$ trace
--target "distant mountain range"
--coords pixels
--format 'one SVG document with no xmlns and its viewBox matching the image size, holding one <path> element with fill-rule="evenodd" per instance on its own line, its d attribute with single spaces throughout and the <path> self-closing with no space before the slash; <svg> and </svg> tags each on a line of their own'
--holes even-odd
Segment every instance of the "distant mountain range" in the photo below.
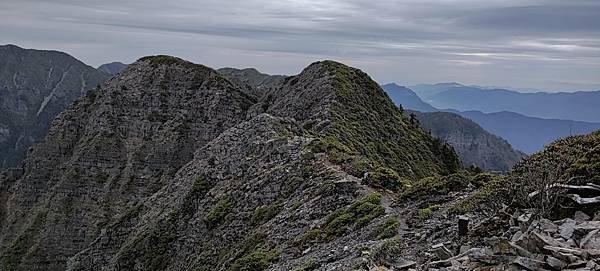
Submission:
<svg viewBox="0 0 600 271">
<path fill-rule="evenodd" d="M 558 139 L 572 135 L 582 135 L 591 133 L 600 129 L 600 123 L 595 123 L 569 120 L 545 119 L 526 116 L 512 112 L 484 113 L 477 111 L 466 111 L 457 113 L 474 121 L 488 131 L 501 136 L 512 144 L 516 148 L 530 154 L 542 150 L 544 146 Z"/>
<path fill-rule="evenodd" d="M 409 87 L 426 102 L 439 109 L 453 109 L 461 111 L 479 111 L 487 113 L 506 111 L 518 113 L 528 116 L 549 119 L 560 119 L 593 122 L 600 122 L 600 91 L 591 91 L 548 93 L 544 92 L 528 93 L 523 93 L 512 90 L 502 89 L 492 89 L 474 86 L 467 86 L 456 83 L 442 83 L 438 84 L 423 84 Z"/>
<path fill-rule="evenodd" d="M 16 166 L 23 158 L 27 150 L 33 143 L 42 139 L 47 133 L 53 119 L 68 106 L 72 104 L 75 100 L 86 94 L 87 90 L 95 87 L 111 76 L 110 75 L 87 65 L 67 54 L 60 52 L 25 49 L 12 45 L 0 46 L 0 167 Z"/>
<path fill-rule="evenodd" d="M 424 101 L 417 95 L 410 94 L 411 88 L 400 87 L 395 84 L 387 84 L 382 87 L 397 104 L 401 104 L 405 109 L 409 109 L 426 112 L 441 111 L 455 113 L 472 120 L 478 124 L 484 129 L 507 140 L 514 148 L 529 154 L 542 150 L 544 146 L 559 138 L 565 137 L 571 135 L 576 135 L 587 134 L 600 129 L 600 123 L 566 120 L 537 118 L 506 111 L 494 113 L 485 113 L 478 111 L 462 111 L 451 109 L 445 109 L 441 110 L 431 106 L 426 106 Z M 446 88 L 459 87 L 459 84 L 450 83 L 450 84 L 424 85 L 420 85 L 422 95 L 426 97 L 436 97 L 444 91 L 439 86 L 445 85 Z M 395 97 L 402 97 L 402 99 L 395 99 Z M 513 99 L 520 99 L 518 96 Z"/>
<path fill-rule="evenodd" d="M 401 105 L 403 108 L 423 112 L 433 112 L 440 111 L 429 104 L 425 102 L 412 90 L 406 87 L 392 83 L 381 86 L 386 91 L 388 95 L 397 105 Z"/>
<path fill-rule="evenodd" d="M 98 67 L 98 71 L 99 70 L 112 75 L 115 75 L 119 73 L 127 67 L 127 65 L 123 63 L 119 62 L 114 62 L 110 63 L 104 64 Z"/>
<path fill-rule="evenodd" d="M 486 170 L 499 171 L 507 171 L 524 156 L 524 154 L 512 148 L 510 144 L 503 139 L 485 130 L 476 123 L 469 119 L 453 113 L 447 112 L 441 112 L 432 106 L 422 101 L 411 89 L 393 83 L 381 86 L 388 94 L 389 97 L 399 106 L 403 107 L 410 114 L 415 114 L 421 125 L 425 129 L 431 132 L 432 135 L 445 141 L 452 145 L 455 150 L 458 154 L 463 164 L 467 166 L 474 165 Z"/>
</svg>

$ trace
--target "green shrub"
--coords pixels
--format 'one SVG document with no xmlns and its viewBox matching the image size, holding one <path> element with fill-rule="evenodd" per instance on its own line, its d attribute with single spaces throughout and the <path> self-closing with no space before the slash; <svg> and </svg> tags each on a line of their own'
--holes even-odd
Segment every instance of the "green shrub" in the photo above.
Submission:
<svg viewBox="0 0 600 271">
<path fill-rule="evenodd" d="M 386 264 L 392 262 L 398 258 L 398 255 L 402 255 L 405 249 L 401 240 L 399 237 L 396 237 L 391 239 L 387 240 L 381 245 L 374 250 L 372 254 L 372 260 L 377 264 Z"/>
<path fill-rule="evenodd" d="M 384 224 L 380 225 L 376 230 L 375 233 L 378 239 L 383 239 L 392 237 L 396 235 L 397 235 L 400 223 L 397 216 L 394 215 L 389 217 Z"/>
<path fill-rule="evenodd" d="M 360 199 L 349 206 L 345 208 L 338 209 L 329 216 L 324 224 L 319 228 L 307 231 L 300 239 L 295 242 L 298 246 L 305 247 L 311 243 L 331 240 L 335 237 L 343 235 L 350 230 L 354 230 L 359 229 L 370 223 L 374 219 L 384 214 L 385 214 L 385 208 L 381 204 L 381 194 L 374 193 Z"/>
<path fill-rule="evenodd" d="M 255 225 L 259 223 L 267 221 L 271 219 L 277 215 L 281 210 L 283 206 L 284 205 L 280 203 L 276 203 L 271 205 L 266 205 L 260 206 L 256 208 L 251 219 L 251 223 Z"/>
<path fill-rule="evenodd" d="M 224 198 L 224 199 L 219 200 L 210 212 L 206 215 L 205 220 L 207 224 L 209 227 L 213 227 L 221 223 L 222 221 L 229 212 L 231 208 L 231 204 L 228 198 Z"/>
<path fill-rule="evenodd" d="M 402 199 L 414 199 L 434 195 L 446 195 L 451 192 L 460 190 L 466 188 L 472 180 L 473 177 L 464 172 L 462 172 L 440 177 L 429 177 L 423 178 L 411 184 L 405 190 L 400 196 Z"/>
<path fill-rule="evenodd" d="M 480 189 L 468 197 L 456 203 L 449 208 L 449 213 L 454 214 L 465 214 L 471 212 L 484 210 L 490 208 L 494 209 L 508 200 L 507 198 L 510 188 L 505 181 L 503 176 L 486 174 L 480 174 L 474 178 L 480 182 L 485 181 Z"/>
<path fill-rule="evenodd" d="M 419 210 L 419 215 L 418 213 L 419 218 L 424 219 L 431 217 L 432 214 L 436 211 L 440 209 L 440 205 L 436 204 L 432 205 L 431 205 L 426 208 L 422 209 Z"/>
<path fill-rule="evenodd" d="M 373 187 L 380 188 L 388 189 L 392 191 L 400 191 L 408 182 L 402 180 L 398 173 L 394 170 L 390 168 L 384 167 L 379 167 L 374 171 L 369 172 L 365 181 L 369 185 Z"/>
<path fill-rule="evenodd" d="M 236 271 L 259 271 L 267 269 L 271 265 L 279 260 L 279 251 L 273 250 L 266 251 L 262 249 L 258 249 L 254 251 L 239 258 L 235 261 L 231 267 L 231 270 Z"/>
<path fill-rule="evenodd" d="M 318 269 L 318 268 L 322 266 L 316 261 L 312 258 L 311 258 L 300 267 L 300 268 L 294 270 L 297 271 L 310 271 Z"/>
</svg>

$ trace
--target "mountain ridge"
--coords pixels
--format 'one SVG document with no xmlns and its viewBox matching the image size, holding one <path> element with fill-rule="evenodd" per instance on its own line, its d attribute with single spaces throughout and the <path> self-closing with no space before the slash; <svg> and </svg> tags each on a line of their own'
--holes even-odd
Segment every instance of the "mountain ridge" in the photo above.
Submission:
<svg viewBox="0 0 600 271">
<path fill-rule="evenodd" d="M 397 190 L 420 178 L 455 172 L 460 164 L 451 147 L 434 139 L 409 121 L 372 79 L 359 70 L 331 61 L 316 62 L 257 100 L 243 89 L 213 69 L 169 56 L 153 56 L 143 58 L 81 99 L 57 118 L 45 140 L 36 146 L 25 161 L 23 174 L 0 175 L 0 196 L 0 257 L 7 268 L 32 271 L 41 266 L 48 270 L 93 270 L 100 267 L 112 270 L 217 269 L 243 270 L 243 266 L 291 270 L 312 262 L 317 266 L 334 264 L 343 270 L 361 264 L 361 260 L 342 250 L 331 251 L 343 244 L 355 251 L 382 243 L 377 232 L 392 216 L 386 201 L 376 190 Z M 380 119 L 388 121 L 388 126 L 375 125 Z M 376 103 L 380 109 L 366 111 Z M 330 260 L 329 253 L 335 253 L 335 260 Z"/>
</svg>

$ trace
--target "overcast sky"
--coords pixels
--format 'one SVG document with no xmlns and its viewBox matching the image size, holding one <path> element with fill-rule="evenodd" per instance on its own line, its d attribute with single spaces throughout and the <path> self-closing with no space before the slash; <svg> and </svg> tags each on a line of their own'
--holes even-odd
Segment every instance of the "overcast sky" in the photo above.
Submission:
<svg viewBox="0 0 600 271">
<path fill-rule="evenodd" d="M 144 55 L 157 54 L 170 54 L 213 67 L 254 67 L 264 72 L 278 74 L 295 74 L 312 61 L 331 58 L 362 69 L 380 83 L 397 82 L 404 85 L 438 82 L 456 82 L 489 86 L 508 86 L 549 90 L 600 90 L 600 0 L 321 0 L 280 0 L 276 1 L 256 0 L 235 1 L 231 0 L 44 0 L 0 0 L 0 43 L 17 45 L 28 48 L 62 50 L 93 66 L 112 61 L 131 62 Z"/>
</svg>

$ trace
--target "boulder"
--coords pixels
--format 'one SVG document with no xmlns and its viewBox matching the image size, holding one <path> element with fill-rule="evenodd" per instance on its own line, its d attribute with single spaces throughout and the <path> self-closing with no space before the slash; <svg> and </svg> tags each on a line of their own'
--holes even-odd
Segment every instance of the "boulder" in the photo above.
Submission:
<svg viewBox="0 0 600 271">
<path fill-rule="evenodd" d="M 588 233 L 580 242 L 580 248 L 587 249 L 600 249 L 600 229 L 596 229 Z"/>
<path fill-rule="evenodd" d="M 453 255 L 451 251 L 447 248 L 446 248 L 444 244 L 440 243 L 441 244 L 434 245 L 431 250 L 437 257 L 437 258 L 441 260 L 445 260 L 451 258 Z"/>
<path fill-rule="evenodd" d="M 547 264 L 551 267 L 556 270 L 561 270 L 568 266 L 568 263 L 560 259 L 550 256 L 549 255 L 546 259 Z"/>
<path fill-rule="evenodd" d="M 588 221 L 592 218 L 590 216 L 585 213 L 581 211 L 576 211 L 573 218 L 576 221 L 582 222 L 584 221 Z"/>
</svg>

